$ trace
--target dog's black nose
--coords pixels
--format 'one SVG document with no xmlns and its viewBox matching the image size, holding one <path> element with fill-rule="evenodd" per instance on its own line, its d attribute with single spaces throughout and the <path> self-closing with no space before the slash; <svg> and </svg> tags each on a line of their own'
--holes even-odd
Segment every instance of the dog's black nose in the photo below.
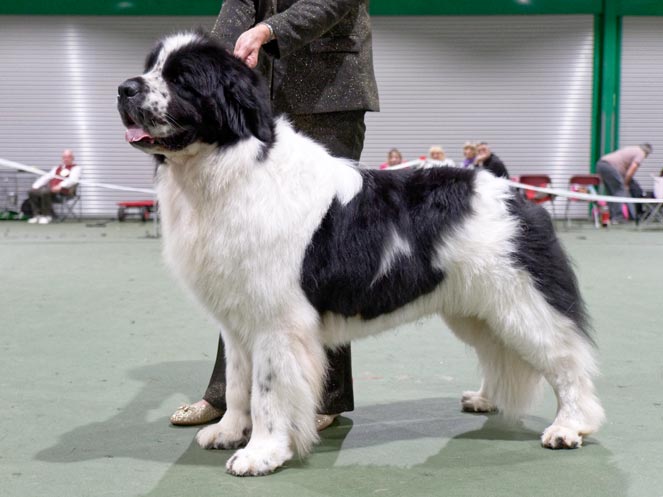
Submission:
<svg viewBox="0 0 663 497">
<path fill-rule="evenodd" d="M 118 88 L 118 95 L 122 97 L 131 98 L 137 95 L 141 91 L 142 87 L 141 82 L 134 78 L 127 80 L 121 84 Z"/>
</svg>

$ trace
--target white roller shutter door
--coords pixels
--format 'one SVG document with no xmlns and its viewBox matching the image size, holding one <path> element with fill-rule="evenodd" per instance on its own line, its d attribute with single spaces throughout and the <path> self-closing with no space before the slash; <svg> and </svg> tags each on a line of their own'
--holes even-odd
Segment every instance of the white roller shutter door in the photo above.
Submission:
<svg viewBox="0 0 663 497">
<path fill-rule="evenodd" d="M 393 147 L 400 148 L 406 160 L 425 155 L 430 145 L 441 145 L 455 162 L 462 160 L 462 146 L 466 140 L 481 140 L 489 142 L 493 150 L 505 163 L 511 175 L 530 173 L 550 175 L 555 186 L 566 188 L 571 175 L 590 171 L 592 83 L 593 77 L 593 18 L 589 16 L 474 16 L 466 17 L 373 17 L 375 64 L 381 100 L 381 113 L 369 115 L 367 121 L 367 140 L 362 160 L 373 167 L 385 161 L 387 151 Z M 578 204 L 573 206 L 573 214 L 586 216 L 586 207 Z M 556 202 L 558 215 L 563 212 L 564 202 L 560 198 Z"/>
<path fill-rule="evenodd" d="M 465 140 L 487 140 L 514 176 L 524 173 L 549 173 L 556 186 L 565 187 L 570 174 L 588 172 L 590 154 L 593 29 L 591 16 L 484 16 L 478 17 L 373 17 L 375 64 L 383 112 L 368 115 L 366 145 L 361 161 L 372 168 L 384 161 L 388 149 L 397 146 L 408 160 L 426 153 L 430 145 L 441 144 L 453 160 L 460 161 Z M 178 29 L 213 25 L 214 17 L 10 17 L 0 17 L 0 156 L 46 169 L 56 164 L 63 148 L 73 148 L 88 180 L 138 187 L 151 187 L 154 165 L 149 158 L 127 146 L 123 138 L 124 131 L 115 109 L 116 87 L 124 78 L 141 73 L 143 58 L 158 37 Z M 141 199 L 146 195 L 89 187 L 82 190 L 85 216 L 106 216 L 115 214 L 117 201 Z"/>
<path fill-rule="evenodd" d="M 653 175 L 659 176 L 663 163 L 659 158 L 663 156 L 663 72 L 663 17 L 625 17 L 623 21 L 620 96 L 620 109 L 619 142 L 620 146 L 648 143 L 652 144 L 654 151 L 642 164 L 635 177 L 645 190 L 653 191 Z"/>
<path fill-rule="evenodd" d="M 83 170 L 83 180 L 143 188 L 153 188 L 154 164 L 150 157 L 128 146 L 124 139 L 124 129 L 116 109 L 117 87 L 125 78 L 142 73 L 144 59 L 156 40 L 165 34 L 182 28 L 211 27 L 214 18 L 176 17 L 0 17 L 0 157 L 48 170 L 57 164 L 63 148 L 71 148 Z M 86 186 L 81 189 L 84 217 L 115 216 L 118 201 L 150 199 L 150 194 L 118 191 Z"/>
</svg>

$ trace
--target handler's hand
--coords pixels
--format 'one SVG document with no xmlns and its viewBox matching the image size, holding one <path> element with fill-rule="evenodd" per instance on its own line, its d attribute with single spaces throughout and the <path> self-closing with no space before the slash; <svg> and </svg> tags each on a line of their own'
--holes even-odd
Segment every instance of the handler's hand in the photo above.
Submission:
<svg viewBox="0 0 663 497">
<path fill-rule="evenodd" d="M 270 39 L 271 34 L 269 28 L 263 24 L 259 24 L 242 33 L 238 39 L 234 48 L 234 55 L 244 62 L 248 67 L 253 68 L 257 66 L 259 51 L 262 45 Z"/>
</svg>

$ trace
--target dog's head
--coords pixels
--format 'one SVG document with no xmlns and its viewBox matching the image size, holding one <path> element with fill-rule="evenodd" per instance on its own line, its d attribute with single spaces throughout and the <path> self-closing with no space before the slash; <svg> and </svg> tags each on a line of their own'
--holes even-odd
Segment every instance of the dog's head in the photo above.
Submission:
<svg viewBox="0 0 663 497">
<path fill-rule="evenodd" d="M 168 156 L 176 153 L 197 142 L 228 146 L 246 138 L 255 137 L 268 145 L 273 141 L 273 124 L 267 88 L 260 76 L 226 51 L 221 45 L 203 32 L 172 35 L 159 42 L 146 59 L 144 75 L 125 80 L 118 88 L 118 110 L 127 129 L 126 140 L 132 145 L 148 153 Z"/>
</svg>

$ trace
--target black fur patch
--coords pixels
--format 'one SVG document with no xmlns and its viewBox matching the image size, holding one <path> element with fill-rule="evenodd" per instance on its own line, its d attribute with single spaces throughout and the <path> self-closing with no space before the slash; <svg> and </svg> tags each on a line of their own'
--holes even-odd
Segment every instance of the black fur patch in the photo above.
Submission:
<svg viewBox="0 0 663 497">
<path fill-rule="evenodd" d="M 153 48 L 146 58 L 144 66 L 144 72 L 148 73 L 156 63 L 158 56 L 160 52 L 164 45 L 160 42 Z"/>
<path fill-rule="evenodd" d="M 516 196 L 508 203 L 509 212 L 519 220 L 520 230 L 515 240 L 516 244 L 515 260 L 531 274 L 537 288 L 545 297 L 548 303 L 559 312 L 573 321 L 588 339 L 592 340 L 589 334 L 587 316 L 584 304 L 578 288 L 578 283 L 570 262 L 555 233 L 551 218 L 547 211 L 542 207 L 526 201 L 520 197 Z"/>
<path fill-rule="evenodd" d="M 424 170 L 404 171 L 362 171 L 363 189 L 345 206 L 335 199 L 314 235 L 306 251 L 301 278 L 301 285 L 309 300 L 320 313 L 329 311 L 346 316 L 357 316 L 367 320 L 392 311 L 435 289 L 445 277 L 441 270 L 433 268 L 431 264 L 436 245 L 471 212 L 470 203 L 474 188 L 475 171 L 442 167 Z M 399 255 L 385 275 L 376 279 L 385 249 L 392 240 L 394 231 L 411 246 L 411 256 Z"/>
<path fill-rule="evenodd" d="M 239 60 L 228 53 L 224 48 L 209 37 L 201 37 L 199 40 L 184 46 L 169 55 L 163 67 L 163 77 L 167 82 L 171 91 L 171 99 L 168 109 L 169 114 L 179 123 L 195 130 L 195 139 L 222 146 L 231 146 L 241 139 L 254 136 L 263 142 L 268 149 L 274 141 L 274 128 L 268 90 L 262 77 Z"/>
</svg>

